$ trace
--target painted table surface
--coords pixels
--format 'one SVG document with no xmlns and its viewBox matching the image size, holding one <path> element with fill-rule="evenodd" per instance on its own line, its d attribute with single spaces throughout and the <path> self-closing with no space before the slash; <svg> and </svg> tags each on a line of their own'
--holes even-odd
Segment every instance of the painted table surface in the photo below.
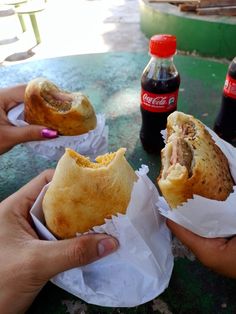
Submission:
<svg viewBox="0 0 236 314">
<path fill-rule="evenodd" d="M 142 164 L 148 165 L 150 170 L 149 175 L 154 182 L 159 172 L 160 160 L 158 156 L 150 155 L 143 151 L 139 139 L 139 132 L 141 120 L 139 107 L 140 77 L 142 72 L 150 57 L 145 53 L 106 53 L 98 54 L 72 56 L 33 61 L 0 68 L 0 74 L 1 78 L 0 87 L 4 87 L 27 81 L 39 76 L 47 77 L 63 89 L 74 91 L 80 90 L 88 95 L 95 108 L 96 112 L 102 112 L 106 114 L 106 120 L 109 127 L 109 151 L 114 151 L 120 147 L 127 147 L 126 157 L 135 169 L 139 168 Z M 29 313 L 153 313 L 236 313 L 236 282 L 211 272 L 197 261 L 182 257 L 177 257 L 169 286 L 159 298 L 134 308 L 108 308 L 87 304 L 72 295 L 49 283 L 43 289 L 31 307 Z M 224 63 L 188 56 L 175 56 L 175 63 L 181 75 L 181 82 L 178 105 L 178 109 L 187 113 L 191 113 L 211 127 L 219 108 L 221 93 L 228 65 Z M 55 166 L 54 162 L 47 162 L 41 157 L 29 155 L 23 145 L 19 145 L 0 157 L 0 199 L 3 199 L 15 191 L 44 169 Z"/>
</svg>

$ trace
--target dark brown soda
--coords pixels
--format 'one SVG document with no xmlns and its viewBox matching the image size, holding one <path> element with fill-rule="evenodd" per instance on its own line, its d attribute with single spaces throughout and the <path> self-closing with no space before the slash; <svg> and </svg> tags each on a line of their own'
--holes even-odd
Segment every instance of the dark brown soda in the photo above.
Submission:
<svg viewBox="0 0 236 314">
<path fill-rule="evenodd" d="M 150 153 L 159 153 L 164 146 L 164 142 L 162 137 L 160 131 L 166 128 L 167 117 L 171 113 L 177 109 L 166 112 L 152 112 L 145 110 L 140 105 L 142 118 L 142 123 L 140 133 L 140 139 L 142 143 L 144 150 Z M 160 71 L 158 80 L 152 78 L 148 78 L 148 71 L 143 73 L 141 80 L 141 86 L 145 91 L 161 95 L 174 92 L 179 89 L 180 81 L 180 77 L 178 73 L 175 73 L 175 76 L 172 76 L 172 72 L 168 72 L 168 69 L 163 69 L 163 71 Z"/>
<path fill-rule="evenodd" d="M 222 138 L 228 142 L 236 146 L 236 99 L 230 97 L 224 94 L 224 92 L 223 92 L 220 111 L 216 119 L 214 127 L 214 131 Z M 229 66 L 228 75 L 235 80 L 236 80 L 236 62 L 233 61 Z"/>
</svg>

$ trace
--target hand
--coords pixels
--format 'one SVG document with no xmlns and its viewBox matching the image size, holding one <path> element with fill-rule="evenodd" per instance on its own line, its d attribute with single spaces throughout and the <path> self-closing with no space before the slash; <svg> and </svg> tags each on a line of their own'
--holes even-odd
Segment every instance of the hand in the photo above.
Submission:
<svg viewBox="0 0 236 314">
<path fill-rule="evenodd" d="M 17 144 L 29 141 L 37 140 L 41 140 L 45 138 L 53 138 L 58 136 L 56 131 L 46 129 L 44 126 L 32 125 L 27 126 L 23 127 L 17 127 L 12 125 L 8 119 L 7 116 L 8 111 L 19 104 L 23 102 L 24 98 L 24 94 L 26 86 L 25 84 L 21 84 L 13 87 L 0 89 L 0 154 L 6 152 L 10 149 Z"/>
<path fill-rule="evenodd" d="M 52 241 L 40 240 L 31 225 L 29 211 L 42 188 L 46 184 L 51 180 L 53 174 L 53 170 L 47 170 L 0 204 L 0 289 L 0 313 L 5 314 L 24 313 L 46 282 L 56 274 L 69 269 L 90 263 L 114 251 L 118 246 L 118 242 L 110 236 L 103 234 L 90 234 L 66 240 Z"/>
<path fill-rule="evenodd" d="M 221 274 L 232 278 L 236 278 L 236 236 L 228 239 L 224 238 L 213 238 L 215 239 L 205 238 L 197 235 L 188 230 L 172 221 L 168 219 L 167 221 L 167 225 L 176 237 L 193 252 L 196 256 L 204 265 Z"/>
</svg>

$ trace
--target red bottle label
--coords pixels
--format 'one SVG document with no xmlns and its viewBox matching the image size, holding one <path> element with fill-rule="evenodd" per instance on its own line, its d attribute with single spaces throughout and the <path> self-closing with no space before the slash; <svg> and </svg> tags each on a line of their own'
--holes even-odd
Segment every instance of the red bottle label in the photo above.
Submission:
<svg viewBox="0 0 236 314">
<path fill-rule="evenodd" d="M 236 99 L 236 80 L 232 78 L 228 75 L 227 74 L 224 86 L 224 90 L 223 91 L 225 95 L 226 96 Z"/>
<path fill-rule="evenodd" d="M 173 110 L 175 110 L 177 106 L 178 90 L 178 89 L 175 91 L 171 93 L 163 94 L 154 94 L 141 89 L 141 105 L 143 109 L 148 111 L 155 112 L 167 112 Z"/>
</svg>

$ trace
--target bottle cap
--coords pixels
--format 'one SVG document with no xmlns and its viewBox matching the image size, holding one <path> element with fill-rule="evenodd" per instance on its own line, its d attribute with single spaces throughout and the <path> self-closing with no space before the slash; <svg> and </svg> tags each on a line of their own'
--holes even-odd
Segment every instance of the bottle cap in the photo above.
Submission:
<svg viewBox="0 0 236 314">
<path fill-rule="evenodd" d="M 161 58 L 164 58 L 173 56 L 176 52 L 176 37 L 173 35 L 165 34 L 161 34 L 159 35 L 155 35 L 151 37 L 149 45 L 149 51 L 151 55 L 153 55 L 157 56 Z"/>
</svg>

